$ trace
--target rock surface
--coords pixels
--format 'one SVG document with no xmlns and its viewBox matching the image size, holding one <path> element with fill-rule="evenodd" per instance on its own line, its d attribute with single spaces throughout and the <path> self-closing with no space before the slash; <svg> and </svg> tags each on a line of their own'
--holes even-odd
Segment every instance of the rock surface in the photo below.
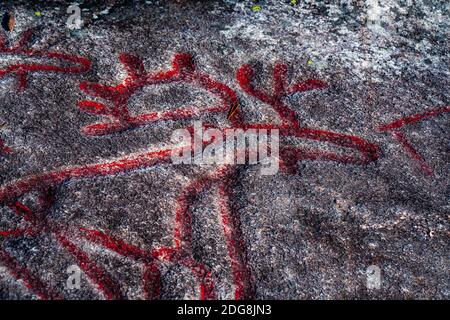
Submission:
<svg viewBox="0 0 450 320">
<path fill-rule="evenodd" d="M 12 11 L 16 21 L 12 31 L 2 31 L 3 38 L 12 46 L 31 28 L 35 31 L 23 46 L 34 52 L 0 50 L 0 70 L 10 70 L 0 78 L 0 148 L 0 299 L 64 298 L 68 299 L 149 298 L 178 299 L 182 298 L 331 299 L 450 299 L 449 252 L 449 65 L 450 7 L 442 1 L 369 0 L 365 1 L 225 1 L 144 1 L 80 1 L 82 28 L 67 29 L 68 5 L 63 1 L 39 1 L 39 6 L 22 1 L 2 5 L 2 12 Z M 99 136 L 86 134 L 85 127 L 98 122 L 112 121 L 113 117 L 89 113 L 78 106 L 81 100 L 110 103 L 79 88 L 82 81 L 116 87 L 130 74 L 118 58 L 124 53 L 140 57 L 148 73 L 168 71 L 177 52 L 192 55 L 196 70 L 236 92 L 239 102 L 239 112 L 246 123 L 269 123 L 280 127 L 281 119 L 271 104 L 245 91 L 236 74 L 243 65 L 248 64 L 255 70 L 254 88 L 272 94 L 274 65 L 286 64 L 289 85 L 313 78 L 327 83 L 326 88 L 286 94 L 281 104 L 294 111 L 301 127 L 322 130 L 319 139 L 300 137 L 281 137 L 280 146 L 294 146 L 306 156 L 295 164 L 296 170 L 281 170 L 273 176 L 260 175 L 259 165 L 233 165 L 226 174 L 217 176 L 218 165 L 175 165 L 169 162 L 149 164 L 147 160 L 128 161 L 135 154 L 170 148 L 173 129 L 191 126 L 196 119 L 224 128 L 230 126 L 225 113 L 200 113 L 184 119 L 160 121 Z M 127 102 L 131 115 L 174 110 L 188 105 L 202 109 L 220 102 L 220 96 L 194 84 L 178 82 L 144 86 L 131 94 Z M 78 66 L 82 63 L 42 53 L 55 52 L 88 59 L 92 64 L 86 72 L 36 70 L 10 69 L 20 64 Z M 330 131 L 368 142 L 376 151 L 372 159 L 352 163 L 348 157 L 361 155 L 358 150 L 338 143 L 347 138 L 328 139 Z M 370 286 L 371 268 L 381 271 L 381 283 Z M 80 288 L 70 288 L 71 277 L 81 268 Z M 384 130 L 380 127 L 416 114 L 422 114 Z M 181 224 L 185 234 L 178 249 L 176 231 Z M 124 170 L 116 159 L 128 159 Z M 336 160 L 323 154 L 344 155 Z"/>
</svg>

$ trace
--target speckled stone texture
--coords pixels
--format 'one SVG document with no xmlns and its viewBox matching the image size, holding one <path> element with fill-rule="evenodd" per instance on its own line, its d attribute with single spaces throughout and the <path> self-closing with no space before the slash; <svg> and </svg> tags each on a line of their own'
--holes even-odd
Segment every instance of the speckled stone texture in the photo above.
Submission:
<svg viewBox="0 0 450 320">
<path fill-rule="evenodd" d="M 66 29 L 68 3 L 61 1 L 41 1 L 37 6 L 24 1 L 2 2 L 1 13 L 10 10 L 16 18 L 13 31 L 0 31 L 12 45 L 31 27 L 35 32 L 26 45 L 31 49 L 83 57 L 91 61 L 89 70 L 81 73 L 29 71 L 24 89 L 18 91 L 18 73 L 4 74 L 0 80 L 0 201 L 0 299 L 64 298 L 68 299 L 141 298 L 184 299 L 214 298 L 297 299 L 450 299 L 449 252 L 449 92 L 450 32 L 449 3 L 434 0 L 292 1 L 80 1 L 82 27 L 78 30 Z M 54 183 L 38 177 L 92 164 L 104 164 L 130 155 L 168 148 L 173 129 L 191 126 L 195 118 L 222 127 L 231 126 L 224 112 L 171 121 L 162 121 L 102 136 L 84 135 L 82 128 L 108 118 L 83 111 L 78 105 L 81 100 L 106 101 L 90 96 L 79 87 L 83 81 L 113 86 L 122 83 L 127 73 L 118 58 L 122 52 L 140 57 L 148 73 L 169 70 L 175 53 L 191 53 L 198 70 L 235 91 L 240 102 L 240 113 L 247 123 L 280 123 L 280 118 L 270 105 L 246 93 L 240 85 L 235 73 L 246 63 L 255 69 L 255 87 L 270 93 L 274 84 L 272 71 L 276 63 L 287 64 L 289 84 L 313 78 L 327 83 L 327 88 L 285 95 L 282 103 L 294 111 L 301 126 L 359 137 L 379 148 L 376 159 L 363 163 L 302 159 L 290 174 L 283 170 L 272 176 L 261 176 L 259 165 L 236 165 L 233 179 L 221 178 L 197 193 L 186 196 L 192 221 L 190 258 L 154 259 L 131 253 L 131 246 L 147 251 L 174 247 L 177 210 L 186 188 L 200 178 L 213 174 L 218 166 L 176 165 L 167 162 L 105 175 L 73 176 Z M 183 106 L 203 107 L 217 103 L 218 97 L 195 85 L 171 83 L 142 87 L 127 101 L 131 114 L 174 110 Z M 314 139 L 284 137 L 279 146 L 289 144 L 303 149 L 350 155 L 358 154 L 357 150 Z M 52 57 L 13 55 L 0 51 L 0 71 L 21 63 L 54 64 Z M 86 230 L 100 232 L 125 242 L 112 248 L 86 236 Z M 68 268 L 73 265 L 82 268 L 80 289 L 67 288 Z M 375 264 L 381 271 L 380 287 L 367 287 L 367 269 Z M 223 219 L 223 186 L 227 191 L 232 219 L 230 231 Z M 421 115 L 400 127 L 383 131 L 379 127 L 416 114 Z M 33 189 L 18 193 L 20 181 L 36 175 Z M 31 218 L 17 207 L 17 201 L 34 212 Z M 208 293 L 208 283 L 214 283 L 214 289 Z M 3 195 L 17 192 L 18 197 Z"/>
</svg>

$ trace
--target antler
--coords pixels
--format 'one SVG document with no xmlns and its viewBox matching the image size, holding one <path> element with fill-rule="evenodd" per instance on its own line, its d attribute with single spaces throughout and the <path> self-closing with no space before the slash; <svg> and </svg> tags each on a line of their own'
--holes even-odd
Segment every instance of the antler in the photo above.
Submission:
<svg viewBox="0 0 450 320">
<path fill-rule="evenodd" d="M 276 64 L 273 71 L 273 78 L 274 88 L 272 93 L 265 92 L 254 87 L 253 80 L 255 73 L 253 68 L 249 65 L 245 64 L 237 71 L 236 78 L 242 89 L 248 94 L 271 106 L 278 114 L 283 121 L 284 125 L 297 127 L 299 124 L 295 112 L 284 104 L 282 100 L 286 95 L 298 92 L 324 88 L 327 86 L 325 82 L 319 80 L 311 79 L 297 83 L 288 88 L 287 75 L 287 66 L 283 64 Z"/>
<path fill-rule="evenodd" d="M 256 125 L 239 123 L 241 127 L 248 128 L 280 129 L 280 136 L 289 137 L 294 137 L 327 142 L 339 146 L 353 149 L 359 152 L 359 156 L 348 154 L 341 154 L 320 150 L 309 150 L 294 146 L 284 146 L 280 148 L 281 167 L 288 173 L 295 173 L 297 161 L 302 160 L 323 160 L 354 164 L 366 164 L 379 158 L 379 147 L 361 138 L 344 134 L 323 130 L 313 129 L 306 127 L 301 127 L 296 115 L 295 111 L 290 108 L 283 102 L 283 98 L 290 94 L 312 90 L 326 88 L 327 84 L 323 81 L 314 79 L 309 79 L 295 83 L 289 86 L 287 78 L 287 66 L 283 64 L 275 64 L 273 71 L 273 91 L 270 93 L 256 88 L 254 82 L 255 71 L 250 65 L 246 64 L 239 68 L 236 74 L 236 78 L 240 86 L 246 93 L 271 106 L 278 114 L 282 121 L 282 125 Z"/>
<path fill-rule="evenodd" d="M 237 96 L 233 90 L 227 86 L 198 71 L 191 55 L 186 53 L 178 53 L 173 56 L 171 68 L 167 71 L 152 73 L 146 73 L 142 60 L 134 55 L 124 54 L 120 55 L 119 59 L 127 73 L 122 83 L 115 86 L 111 86 L 95 83 L 84 82 L 80 83 L 80 89 L 89 95 L 102 99 L 105 103 L 88 100 L 79 101 L 78 105 L 81 110 L 93 114 L 109 117 L 111 121 L 94 124 L 83 128 L 83 133 L 90 135 L 104 135 L 144 125 L 161 120 L 170 120 L 190 118 L 201 113 L 225 112 L 238 102 Z M 213 106 L 202 109 L 192 107 L 180 108 L 172 111 L 154 112 L 134 116 L 130 115 L 127 104 L 132 95 L 138 90 L 147 86 L 174 82 L 185 82 L 199 87 L 219 97 L 222 102 L 217 106 Z"/>
</svg>

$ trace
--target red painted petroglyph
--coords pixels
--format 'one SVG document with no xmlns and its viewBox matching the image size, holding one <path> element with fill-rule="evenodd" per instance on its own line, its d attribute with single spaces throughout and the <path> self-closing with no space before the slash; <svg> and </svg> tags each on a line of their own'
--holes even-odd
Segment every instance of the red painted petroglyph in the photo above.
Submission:
<svg viewBox="0 0 450 320">
<path fill-rule="evenodd" d="M 3 34 L 0 34 L 0 54 L 3 54 L 7 56 L 14 56 L 14 55 L 25 58 L 27 57 L 47 59 L 59 61 L 72 64 L 71 66 L 55 65 L 43 63 L 17 63 L 11 64 L 0 70 L 0 79 L 8 76 L 9 75 L 15 75 L 17 79 L 17 87 L 19 91 L 23 91 L 26 87 L 29 73 L 36 72 L 55 72 L 72 74 L 70 73 L 81 73 L 89 70 L 91 64 L 90 60 L 82 57 L 55 52 L 30 49 L 27 47 L 33 34 L 33 30 L 29 29 L 22 34 L 20 39 L 15 44 L 8 46 L 7 41 Z M 12 152 L 11 148 L 4 144 L 4 143 L 0 138 L 0 155 Z"/>
<path fill-rule="evenodd" d="M 290 94 L 317 89 L 322 89 L 326 87 L 326 83 L 319 80 L 311 79 L 299 82 L 289 86 L 286 75 L 287 71 L 287 66 L 282 64 L 278 64 L 274 66 L 273 75 L 273 93 L 268 93 L 256 88 L 253 82 L 254 72 L 253 68 L 249 65 L 242 66 L 237 72 L 236 78 L 241 87 L 246 93 L 271 106 L 277 113 L 282 121 L 281 125 L 263 124 L 251 124 L 243 123 L 241 119 L 237 118 L 232 121 L 234 126 L 246 129 L 250 128 L 263 129 L 280 129 L 280 136 L 300 138 L 325 142 L 357 151 L 361 155 L 357 156 L 349 154 L 341 154 L 319 150 L 307 150 L 300 147 L 292 146 L 280 146 L 280 152 L 281 164 L 287 172 L 295 173 L 297 169 L 297 162 L 303 160 L 319 160 L 332 161 L 350 164 L 363 165 L 377 160 L 379 156 L 379 150 L 378 146 L 358 137 L 324 130 L 309 128 L 301 125 L 294 110 L 290 108 L 283 102 L 283 98 Z"/>
<path fill-rule="evenodd" d="M 107 104 L 99 103 L 88 100 L 81 101 L 79 105 L 80 109 L 89 113 L 109 117 L 111 121 L 94 124 L 83 128 L 83 132 L 88 135 L 103 135 L 141 126 L 158 121 L 188 119 L 200 114 L 226 112 L 230 107 L 238 102 L 236 94 L 227 86 L 214 80 L 210 77 L 197 70 L 191 56 L 185 53 L 179 53 L 174 56 L 172 63 L 172 68 L 167 71 L 152 73 L 147 73 L 140 58 L 130 55 L 123 54 L 118 57 L 128 74 L 122 83 L 116 86 L 109 86 L 96 83 L 83 82 L 80 86 L 81 90 L 92 96 L 107 100 Z M 187 83 L 207 91 L 219 97 L 222 102 L 216 106 L 208 106 L 203 109 L 192 107 L 181 108 L 171 111 L 155 112 L 137 115 L 131 115 L 127 105 L 130 97 L 143 87 L 169 83 Z"/>
<path fill-rule="evenodd" d="M 425 112 L 416 114 L 399 119 L 387 124 L 381 126 L 377 129 L 381 132 L 389 132 L 400 144 L 404 148 L 406 152 L 419 166 L 424 173 L 429 176 L 433 176 L 433 169 L 429 166 L 425 160 L 409 141 L 403 132 L 400 131 L 401 128 L 406 125 L 422 121 L 439 115 L 445 113 L 450 112 L 450 106 L 446 106 L 438 108 Z"/>
<path fill-rule="evenodd" d="M 33 34 L 33 30 L 29 29 L 22 34 L 20 40 L 11 46 L 8 46 L 5 37 L 0 34 L 0 54 L 8 55 L 9 56 L 16 55 L 20 57 L 27 57 L 47 59 L 65 62 L 71 64 L 71 66 L 56 65 L 43 63 L 22 63 L 12 64 L 0 70 L 0 79 L 9 75 L 15 75 L 18 82 L 18 90 L 25 90 L 27 83 L 28 74 L 32 72 L 47 72 L 72 73 L 81 73 L 89 70 L 91 63 L 88 59 L 78 56 L 49 51 L 36 50 L 27 48 L 28 45 Z"/>
<path fill-rule="evenodd" d="M 6 237 L 32 236 L 47 233 L 57 240 L 61 247 L 71 254 L 81 268 L 107 299 L 123 298 L 118 285 L 114 283 L 104 271 L 90 259 L 86 253 L 69 239 L 73 233 L 62 226 L 51 224 L 46 218 L 46 212 L 53 204 L 53 189 L 68 179 L 78 179 L 95 176 L 113 175 L 125 171 L 152 166 L 158 163 L 170 161 L 170 150 L 135 155 L 101 164 L 65 168 L 39 175 L 30 176 L 0 188 L 0 202 L 6 204 L 32 226 L 30 228 L 9 230 L 1 232 L 0 236 Z M 60 295 L 44 295 L 45 291 L 44 286 L 27 272 L 25 267 L 21 266 L 12 256 L 5 251 L 0 256 L 0 261 L 4 263 L 15 277 L 24 281 L 27 285 L 37 296 L 45 298 L 56 298 Z M 28 207 L 16 200 L 28 192 L 37 192 L 41 193 L 40 210 L 36 213 L 32 212 Z"/>
<path fill-rule="evenodd" d="M 232 194 L 234 183 L 238 177 L 236 169 L 230 166 L 221 166 L 187 184 L 176 199 L 176 209 L 174 213 L 172 245 L 148 249 L 141 248 L 100 230 L 69 228 L 59 225 L 54 225 L 47 220 L 45 212 L 52 208 L 56 188 L 66 181 L 104 176 L 114 176 L 120 173 L 171 163 L 172 147 L 161 150 L 129 155 L 100 163 L 59 168 L 45 173 L 29 176 L 7 183 L 0 187 L 0 201 L 24 219 L 30 226 L 0 232 L 0 237 L 30 237 L 43 234 L 50 235 L 69 253 L 105 298 L 112 299 L 124 298 L 120 286 L 76 244 L 76 240 L 84 239 L 142 264 L 141 285 L 145 298 L 156 299 L 161 296 L 161 264 L 177 264 L 190 271 L 198 285 L 197 291 L 199 299 L 216 299 L 217 295 L 214 275 L 207 265 L 201 263 L 194 258 L 192 232 L 192 208 L 198 195 L 209 189 L 217 190 L 217 199 L 220 209 L 217 216 L 223 230 L 233 285 L 233 297 L 237 299 L 253 298 L 254 284 L 250 265 L 247 260 L 245 239 L 242 234 L 240 218 L 233 207 Z M 269 93 L 257 88 L 253 80 L 255 70 L 247 64 L 238 69 L 236 79 L 242 90 L 275 110 L 281 120 L 281 124 L 252 124 L 242 121 L 242 113 L 236 93 L 232 89 L 197 70 L 191 56 L 180 52 L 173 57 L 171 70 L 154 73 L 145 72 L 141 59 L 130 55 L 121 55 L 120 60 L 127 72 L 127 76 L 121 84 L 113 86 L 83 82 L 80 87 L 85 92 L 94 97 L 102 99 L 105 103 L 86 100 L 80 102 L 79 107 L 84 111 L 109 118 L 109 121 L 86 126 L 82 131 L 89 135 L 105 135 L 161 121 L 186 119 L 210 113 L 218 113 L 228 118 L 232 127 L 246 129 L 279 129 L 281 137 L 293 137 L 327 143 L 349 151 L 337 153 L 318 149 L 306 149 L 293 145 L 281 145 L 280 150 L 281 163 L 286 172 L 294 173 L 297 169 L 297 162 L 305 160 L 322 160 L 357 165 L 366 165 L 377 160 L 380 153 L 378 146 L 356 136 L 302 126 L 295 111 L 288 107 L 283 100 L 288 94 L 326 88 L 326 82 L 311 79 L 288 85 L 287 67 L 281 64 L 275 65 L 273 73 L 273 91 Z M 130 115 L 127 104 L 132 95 L 145 86 L 167 83 L 188 83 L 219 97 L 222 102 L 217 106 L 207 106 L 203 109 L 187 108 L 137 115 Z M 56 289 L 48 287 L 4 249 L 0 249 L 0 260 L 17 279 L 21 279 L 34 294 L 43 299 L 62 298 Z M 448 111 L 448 108 L 409 117 L 381 127 L 380 131 L 398 131 L 403 125 L 424 119 Z M 31 192 L 37 192 L 42 196 L 36 213 L 20 202 L 20 198 Z M 204 127 L 213 127 L 209 123 Z"/>
<path fill-rule="evenodd" d="M 184 119 L 200 114 L 221 112 L 225 115 L 231 107 L 238 105 L 237 95 L 230 88 L 197 71 L 191 57 L 186 54 L 175 54 L 170 71 L 152 74 L 145 72 L 141 59 L 128 55 L 121 55 L 120 60 L 129 74 L 122 84 L 115 86 L 86 83 L 81 83 L 81 89 L 91 95 L 106 100 L 108 105 L 86 100 L 78 104 L 82 110 L 95 114 L 111 117 L 112 121 L 92 125 L 84 128 L 83 133 L 97 135 L 108 134 L 158 121 Z M 234 211 L 230 195 L 236 170 L 227 167 L 221 167 L 206 176 L 199 178 L 185 187 L 179 195 L 174 219 L 173 246 L 146 251 L 98 230 L 79 230 L 73 233 L 94 243 L 105 247 L 123 256 L 143 262 L 142 287 L 146 298 L 158 298 L 160 294 L 160 263 L 175 263 L 189 269 L 199 284 L 198 298 L 203 299 L 217 298 L 213 276 L 207 267 L 194 259 L 192 251 L 192 226 L 191 207 L 196 196 L 208 188 L 217 188 L 220 211 L 218 217 L 223 229 L 233 281 L 234 298 L 240 299 L 253 297 L 253 281 L 245 250 L 246 246 L 240 228 L 240 219 Z M 286 65 L 277 65 L 274 69 L 274 90 L 272 96 L 255 88 L 252 82 L 253 69 L 246 65 L 237 70 L 237 80 L 244 91 L 272 107 L 280 115 L 282 125 L 244 123 L 241 118 L 240 109 L 236 108 L 228 116 L 234 128 L 279 129 L 281 135 L 321 141 L 358 151 L 360 156 L 333 153 L 319 150 L 304 150 L 294 146 L 283 147 L 280 154 L 284 167 L 294 172 L 297 160 L 325 160 L 364 165 L 378 159 L 378 147 L 358 137 L 322 130 L 301 127 L 294 111 L 285 105 L 282 100 L 287 94 L 323 88 L 327 85 L 320 80 L 308 80 L 287 86 Z M 128 156 L 108 162 L 81 166 L 62 168 L 44 174 L 29 176 L 0 187 L 0 203 L 13 203 L 22 196 L 30 192 L 53 189 L 68 179 L 80 179 L 96 176 L 109 176 L 128 171 L 170 162 L 171 149 Z M 131 96 L 142 86 L 172 82 L 185 82 L 190 83 L 220 97 L 223 104 L 199 110 L 186 108 L 173 111 L 132 116 L 128 112 L 127 103 Z M 81 267 L 106 298 L 121 298 L 120 288 L 70 239 L 72 234 L 60 227 L 49 229 L 44 218 L 34 218 L 31 229 L 19 229 L 6 231 L 0 234 L 4 237 L 30 236 L 33 232 L 48 232 L 80 263 Z M 13 257 L 9 257 L 12 274 L 28 283 L 33 292 L 42 297 L 43 286 L 35 281 L 26 281 L 26 274 L 15 271 L 20 267 Z"/>
</svg>

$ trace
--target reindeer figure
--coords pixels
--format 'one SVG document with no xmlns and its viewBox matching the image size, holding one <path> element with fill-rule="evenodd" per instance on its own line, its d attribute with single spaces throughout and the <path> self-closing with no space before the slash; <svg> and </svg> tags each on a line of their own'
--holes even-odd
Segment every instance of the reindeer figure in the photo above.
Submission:
<svg viewBox="0 0 450 320">
<path fill-rule="evenodd" d="M 119 173 L 156 166 L 171 161 L 170 155 L 177 148 L 172 148 L 136 154 L 89 165 L 65 167 L 15 180 L 0 187 L 0 203 L 6 205 L 31 224 L 28 228 L 3 231 L 0 236 L 7 237 L 20 237 L 48 233 L 77 260 L 80 266 L 106 298 L 123 298 L 119 285 L 83 251 L 75 243 L 73 239 L 84 239 L 139 262 L 143 265 L 142 286 L 146 298 L 160 298 L 161 263 L 177 264 L 189 270 L 197 280 L 199 299 L 217 299 L 214 282 L 214 276 L 208 268 L 193 257 L 192 240 L 192 209 L 196 196 L 208 189 L 217 188 L 220 209 L 219 216 L 226 242 L 229 263 L 233 279 L 233 295 L 235 299 L 252 298 L 254 293 L 254 280 L 246 255 L 246 245 L 240 228 L 241 222 L 234 208 L 231 193 L 239 172 L 233 166 L 219 166 L 185 186 L 176 200 L 176 209 L 174 216 L 173 245 L 145 250 L 102 231 L 83 228 L 68 229 L 63 226 L 52 226 L 46 219 L 44 213 L 53 206 L 55 189 L 65 181 L 103 176 L 113 176 Z M 128 74 L 122 84 L 111 86 L 83 82 L 80 87 L 84 92 L 109 102 L 105 104 L 86 100 L 79 103 L 80 110 L 111 118 L 110 122 L 103 122 L 85 127 L 82 132 L 88 135 L 106 135 L 161 121 L 191 118 L 195 115 L 214 113 L 226 115 L 228 110 L 238 104 L 237 94 L 229 87 L 196 70 L 192 57 L 185 53 L 179 53 L 174 56 L 171 69 L 153 74 L 145 72 L 141 59 L 130 55 L 121 55 L 120 60 Z M 282 137 L 294 137 L 325 142 L 357 151 L 361 155 L 340 154 L 318 150 L 305 150 L 295 146 L 282 146 L 280 154 L 281 167 L 288 173 L 295 173 L 298 160 L 321 160 L 364 165 L 377 160 L 379 156 L 379 150 L 377 146 L 359 137 L 323 130 L 301 127 L 294 111 L 284 104 L 283 98 L 292 93 L 325 88 L 325 82 L 312 79 L 296 83 L 289 87 L 287 82 L 285 65 L 276 65 L 274 69 L 274 89 L 272 95 L 256 88 L 252 81 L 254 72 L 251 66 L 245 65 L 238 69 L 236 78 L 243 91 L 273 108 L 282 120 L 281 125 L 267 124 L 250 124 L 243 121 L 240 108 L 229 116 L 230 123 L 236 128 L 256 128 L 279 129 Z M 221 98 L 222 104 L 202 109 L 186 108 L 134 116 L 129 113 L 127 103 L 131 96 L 144 86 L 171 82 L 178 83 L 191 83 Z M 41 298 L 60 298 L 54 288 L 49 288 L 22 266 L 5 249 L 0 250 L 0 259 L 17 278 L 23 280 Z M 32 192 L 40 194 L 39 210 L 35 213 L 20 202 L 20 198 Z"/>
</svg>

